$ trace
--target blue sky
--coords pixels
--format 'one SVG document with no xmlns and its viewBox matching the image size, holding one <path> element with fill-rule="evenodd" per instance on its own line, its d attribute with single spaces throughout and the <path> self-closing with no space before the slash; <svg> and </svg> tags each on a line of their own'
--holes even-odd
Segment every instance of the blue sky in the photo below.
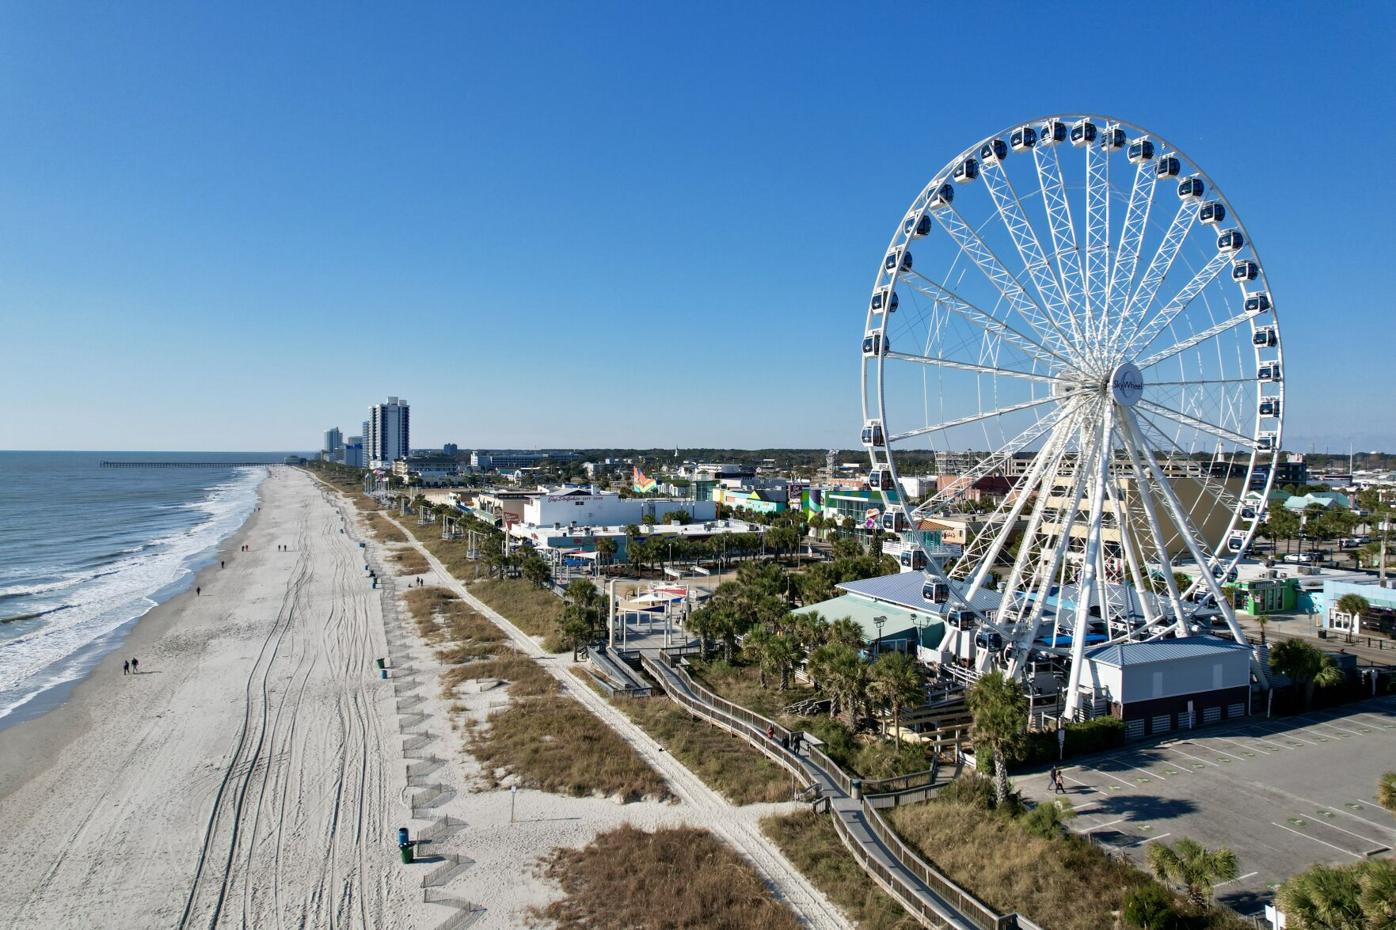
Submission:
<svg viewBox="0 0 1396 930">
<path fill-rule="evenodd" d="M 790 4 L 228 4 L 5 4 L 0 16 L 0 389 L 8 401 L 0 448 L 306 449 L 332 424 L 354 433 L 369 403 L 395 393 L 413 402 L 414 446 L 693 445 L 852 447 L 859 424 L 856 353 L 867 290 L 889 234 L 915 192 L 956 151 L 998 128 L 1048 112 L 1110 112 L 1174 140 L 1223 185 L 1260 249 L 1281 310 L 1288 365 L 1287 445 L 1297 449 L 1396 448 L 1396 414 L 1389 385 L 1396 281 L 1388 238 L 1396 125 L 1389 71 L 1396 16 L 1389 5 L 1160 4 L 845 4 Z"/>
</svg>

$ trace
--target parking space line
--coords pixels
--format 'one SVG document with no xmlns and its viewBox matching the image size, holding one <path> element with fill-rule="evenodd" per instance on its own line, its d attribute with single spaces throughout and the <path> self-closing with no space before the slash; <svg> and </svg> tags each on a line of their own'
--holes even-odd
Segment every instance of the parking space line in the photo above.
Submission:
<svg viewBox="0 0 1396 930">
<path fill-rule="evenodd" d="M 1379 841 L 1368 838 L 1341 827 L 1340 827 L 1325 818 L 1314 822 L 1319 823 L 1324 823 L 1329 827 L 1352 836 L 1383 850 L 1389 847 Z"/>
<path fill-rule="evenodd" d="M 1361 859 L 1364 857 L 1336 845 L 1283 825 L 1278 823 L 1272 822 L 1273 825 L 1287 831 L 1314 841 L 1339 851 L 1356 859 Z"/>
<path fill-rule="evenodd" d="M 1170 833 L 1165 833 L 1155 836 L 1145 836 L 1126 844 L 1122 844 L 1121 848 L 1131 848 L 1138 845 L 1142 845 L 1148 842 L 1162 839 L 1172 835 Z"/>
<path fill-rule="evenodd" d="M 1301 721 L 1314 721 L 1314 726 L 1327 726 L 1341 733 L 1346 733 L 1350 736 L 1362 736 L 1355 730 L 1345 730 L 1334 722 L 1336 718 L 1320 719 L 1308 714 L 1300 714 Z"/>
<path fill-rule="evenodd" d="M 1295 748 L 1290 746 L 1285 745 L 1277 739 L 1269 738 L 1265 735 L 1261 733 L 1246 732 L 1255 725 L 1253 723 L 1243 730 L 1236 731 L 1237 735 L 1244 736 L 1249 739 L 1262 743 L 1272 747 L 1272 751 L 1277 751 Z"/>
<path fill-rule="evenodd" d="M 1087 790 L 1095 792 L 1102 795 L 1102 796 L 1109 797 L 1106 793 L 1095 787 L 1087 783 L 1066 774 L 1064 769 L 1062 773 L 1065 779 L 1080 785 Z"/>
<path fill-rule="evenodd" d="M 1244 758 L 1209 745 L 1203 745 L 1192 739 L 1191 743 L 1199 749 L 1212 752 L 1235 759 L 1239 761 L 1245 761 Z"/>
<path fill-rule="evenodd" d="M 1210 738 L 1234 744 L 1242 748 L 1242 751 L 1249 751 L 1245 748 L 1249 745 L 1237 740 L 1220 736 L 1214 736 Z M 1278 750 L 1274 748 L 1266 749 L 1261 749 L 1258 747 L 1254 747 L 1256 751 L 1267 755 L 1276 753 Z M 1260 740 L 1255 741 L 1260 743 Z"/>
<path fill-rule="evenodd" d="M 1277 736 L 1282 739 L 1290 739 L 1303 744 L 1312 746 L 1317 744 L 1292 735 L 1292 731 L 1270 724 L 1274 729 L 1264 730 L 1273 736 Z M 1251 725 L 1265 729 L 1266 725 L 1257 722 Z"/>
<path fill-rule="evenodd" d="M 1102 770 L 1083 766 L 1077 767 L 1082 771 L 1092 771 L 1119 782 L 1126 787 L 1133 789 L 1137 788 L 1137 785 Z"/>
<path fill-rule="evenodd" d="M 1207 760 L 1193 755 L 1182 750 L 1171 744 L 1162 744 L 1164 749 L 1165 748 L 1183 755 L 1196 761 L 1202 763 L 1216 767 L 1220 767 L 1218 763 Z"/>
<path fill-rule="evenodd" d="M 1216 889 L 1235 882 L 1240 882 L 1259 874 L 1258 871 L 1253 871 L 1237 877 L 1237 878 L 1215 884 L 1212 887 Z"/>
</svg>

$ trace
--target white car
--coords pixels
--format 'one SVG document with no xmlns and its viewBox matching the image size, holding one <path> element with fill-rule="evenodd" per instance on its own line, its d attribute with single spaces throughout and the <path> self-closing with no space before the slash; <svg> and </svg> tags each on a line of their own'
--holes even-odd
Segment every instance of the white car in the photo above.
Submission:
<svg viewBox="0 0 1396 930">
<path fill-rule="evenodd" d="M 1284 556 L 1283 561 L 1290 564 L 1311 564 L 1320 561 L 1319 557 L 1313 553 L 1292 553 Z"/>
</svg>

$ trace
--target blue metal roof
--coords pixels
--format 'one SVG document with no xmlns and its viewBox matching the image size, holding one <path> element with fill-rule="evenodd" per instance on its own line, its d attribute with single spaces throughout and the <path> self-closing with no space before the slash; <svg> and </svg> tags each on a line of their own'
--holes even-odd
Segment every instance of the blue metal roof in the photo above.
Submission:
<svg viewBox="0 0 1396 930">
<path fill-rule="evenodd" d="M 1249 652 L 1249 647 L 1235 642 L 1208 636 L 1193 636 L 1183 638 L 1134 643 L 1120 643 L 1098 648 L 1085 653 L 1086 658 L 1098 663 L 1115 667 L 1133 666 L 1179 659 L 1205 657 L 1231 652 Z"/>
<path fill-rule="evenodd" d="M 897 604 L 910 610 L 926 612 L 945 605 L 931 605 L 922 598 L 922 589 L 928 578 L 921 571 L 910 571 L 838 584 L 838 588 L 853 594 Z M 982 590 L 975 595 L 973 606 L 977 611 L 991 611 L 997 609 L 1001 599 L 996 591 Z M 955 582 L 955 589 L 962 592 L 966 586 L 964 582 Z M 953 600 L 948 606 L 953 607 L 961 606 Z"/>
</svg>

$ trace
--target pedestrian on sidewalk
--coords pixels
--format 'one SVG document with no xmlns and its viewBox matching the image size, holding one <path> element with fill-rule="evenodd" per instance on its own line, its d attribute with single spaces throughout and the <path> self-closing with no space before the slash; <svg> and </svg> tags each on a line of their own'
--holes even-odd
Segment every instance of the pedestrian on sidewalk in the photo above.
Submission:
<svg viewBox="0 0 1396 930">
<path fill-rule="evenodd" d="M 1060 794 L 1066 794 L 1067 792 L 1064 785 L 1064 778 L 1061 771 L 1057 770 L 1055 777 L 1055 793 Z"/>
</svg>

